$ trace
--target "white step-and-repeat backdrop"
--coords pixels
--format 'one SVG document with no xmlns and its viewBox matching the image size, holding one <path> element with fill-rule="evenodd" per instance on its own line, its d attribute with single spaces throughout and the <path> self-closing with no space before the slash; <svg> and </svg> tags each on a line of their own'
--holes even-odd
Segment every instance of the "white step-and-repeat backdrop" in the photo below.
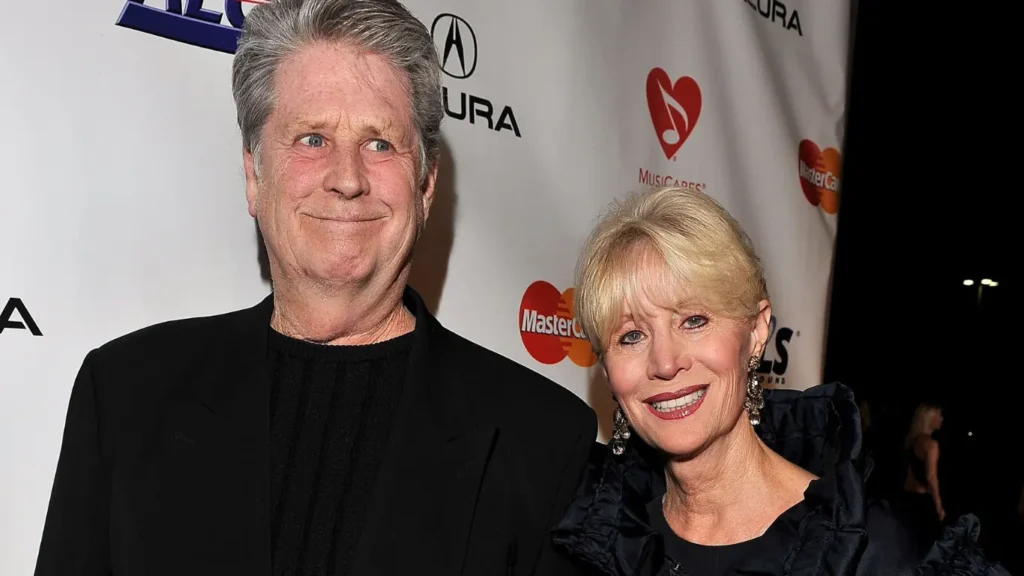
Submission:
<svg viewBox="0 0 1024 576">
<path fill-rule="evenodd" d="M 745 225 L 765 262 L 776 315 L 772 341 L 761 369 L 775 386 L 807 388 L 821 379 L 828 293 L 839 197 L 850 19 L 849 0 L 573 0 L 549 1 L 409 0 L 409 7 L 431 30 L 444 63 L 447 114 L 440 194 L 419 253 L 413 282 L 448 327 L 557 381 L 608 415 L 612 406 L 588 346 L 569 329 L 553 334 L 550 326 L 571 326 L 572 274 L 579 247 L 599 213 L 615 197 L 646 184 L 694 187 L 715 197 Z M 246 210 L 240 143 L 230 91 L 231 52 L 251 3 L 232 0 L 49 0 L 7 3 L 0 13 L 0 317 L 0 573 L 29 574 L 32 570 L 60 444 L 67 402 L 76 371 L 87 351 L 121 334 L 164 320 L 223 312 L 253 305 L 270 291 L 258 263 L 256 229 Z"/>
</svg>

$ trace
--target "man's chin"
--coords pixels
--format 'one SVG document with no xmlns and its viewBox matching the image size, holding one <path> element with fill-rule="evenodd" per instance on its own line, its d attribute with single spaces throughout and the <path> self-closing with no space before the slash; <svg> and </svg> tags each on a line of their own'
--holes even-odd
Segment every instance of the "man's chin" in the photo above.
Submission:
<svg viewBox="0 0 1024 576">
<path fill-rule="evenodd" d="M 370 284 L 373 277 L 373 265 L 364 259 L 356 257 L 317 262 L 303 267 L 301 275 L 305 281 L 320 287 L 337 291 L 349 290 Z"/>
</svg>

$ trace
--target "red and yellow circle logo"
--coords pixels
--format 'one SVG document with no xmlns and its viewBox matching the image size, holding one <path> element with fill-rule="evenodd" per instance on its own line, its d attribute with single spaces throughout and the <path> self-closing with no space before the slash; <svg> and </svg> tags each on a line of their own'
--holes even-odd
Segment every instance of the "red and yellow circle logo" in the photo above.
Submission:
<svg viewBox="0 0 1024 576">
<path fill-rule="evenodd" d="M 799 144 L 798 152 L 799 162 L 798 166 L 801 187 L 806 198 L 813 206 L 820 206 L 827 214 L 835 214 L 839 209 L 841 158 L 839 150 L 830 147 L 822 150 L 811 140 L 804 139 Z"/>
<path fill-rule="evenodd" d="M 521 338 L 525 347 L 532 357 L 539 362 L 550 365 L 559 363 L 567 357 L 575 364 L 582 367 L 589 367 L 597 364 L 597 358 L 591 349 L 590 344 L 575 318 L 573 306 L 574 287 L 561 292 L 550 283 L 543 281 L 536 281 L 529 286 L 523 296 L 520 307 L 519 320 Z"/>
</svg>

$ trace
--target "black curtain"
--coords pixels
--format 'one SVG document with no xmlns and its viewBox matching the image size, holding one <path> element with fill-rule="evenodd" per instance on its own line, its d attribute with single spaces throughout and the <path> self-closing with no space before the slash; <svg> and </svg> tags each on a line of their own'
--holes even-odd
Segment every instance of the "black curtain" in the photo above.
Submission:
<svg viewBox="0 0 1024 576">
<path fill-rule="evenodd" d="M 982 543 L 1008 565 L 1014 563 L 1022 543 L 1014 508 L 1022 481 L 1018 459 L 1024 452 L 1024 399 L 1017 357 L 1023 358 L 1017 269 L 1022 261 L 1017 230 L 1024 230 L 1017 199 L 1021 192 L 1017 137 L 1021 104 L 1015 96 L 1018 71 L 1014 10 L 969 9 L 970 4 L 908 3 L 860 0 L 855 15 L 842 187 L 826 350 L 825 381 L 841 381 L 871 403 L 872 423 L 878 433 L 884 487 L 899 491 L 904 471 L 899 464 L 899 444 L 916 402 L 927 399 L 944 402 L 946 420 L 942 433 L 941 486 L 948 515 L 971 511 L 982 517 Z M 978 305 L 977 281 L 990 277 L 1000 285 L 985 289 Z"/>
</svg>

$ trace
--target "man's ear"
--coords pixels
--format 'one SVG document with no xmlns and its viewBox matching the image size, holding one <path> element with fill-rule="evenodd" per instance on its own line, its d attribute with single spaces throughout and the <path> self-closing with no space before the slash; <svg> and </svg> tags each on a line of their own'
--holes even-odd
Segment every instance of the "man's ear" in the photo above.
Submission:
<svg viewBox="0 0 1024 576">
<path fill-rule="evenodd" d="M 251 151 L 243 149 L 243 161 L 245 173 L 246 187 L 246 194 L 249 214 L 254 218 L 257 216 L 256 205 L 259 188 L 258 178 L 256 174 L 255 164 L 256 160 Z"/>
<path fill-rule="evenodd" d="M 425 223 L 429 217 L 430 210 L 435 197 L 436 184 L 439 166 L 439 163 L 435 162 L 428 172 L 425 180 L 421 188 L 422 198 L 421 196 L 423 219 Z"/>
</svg>

